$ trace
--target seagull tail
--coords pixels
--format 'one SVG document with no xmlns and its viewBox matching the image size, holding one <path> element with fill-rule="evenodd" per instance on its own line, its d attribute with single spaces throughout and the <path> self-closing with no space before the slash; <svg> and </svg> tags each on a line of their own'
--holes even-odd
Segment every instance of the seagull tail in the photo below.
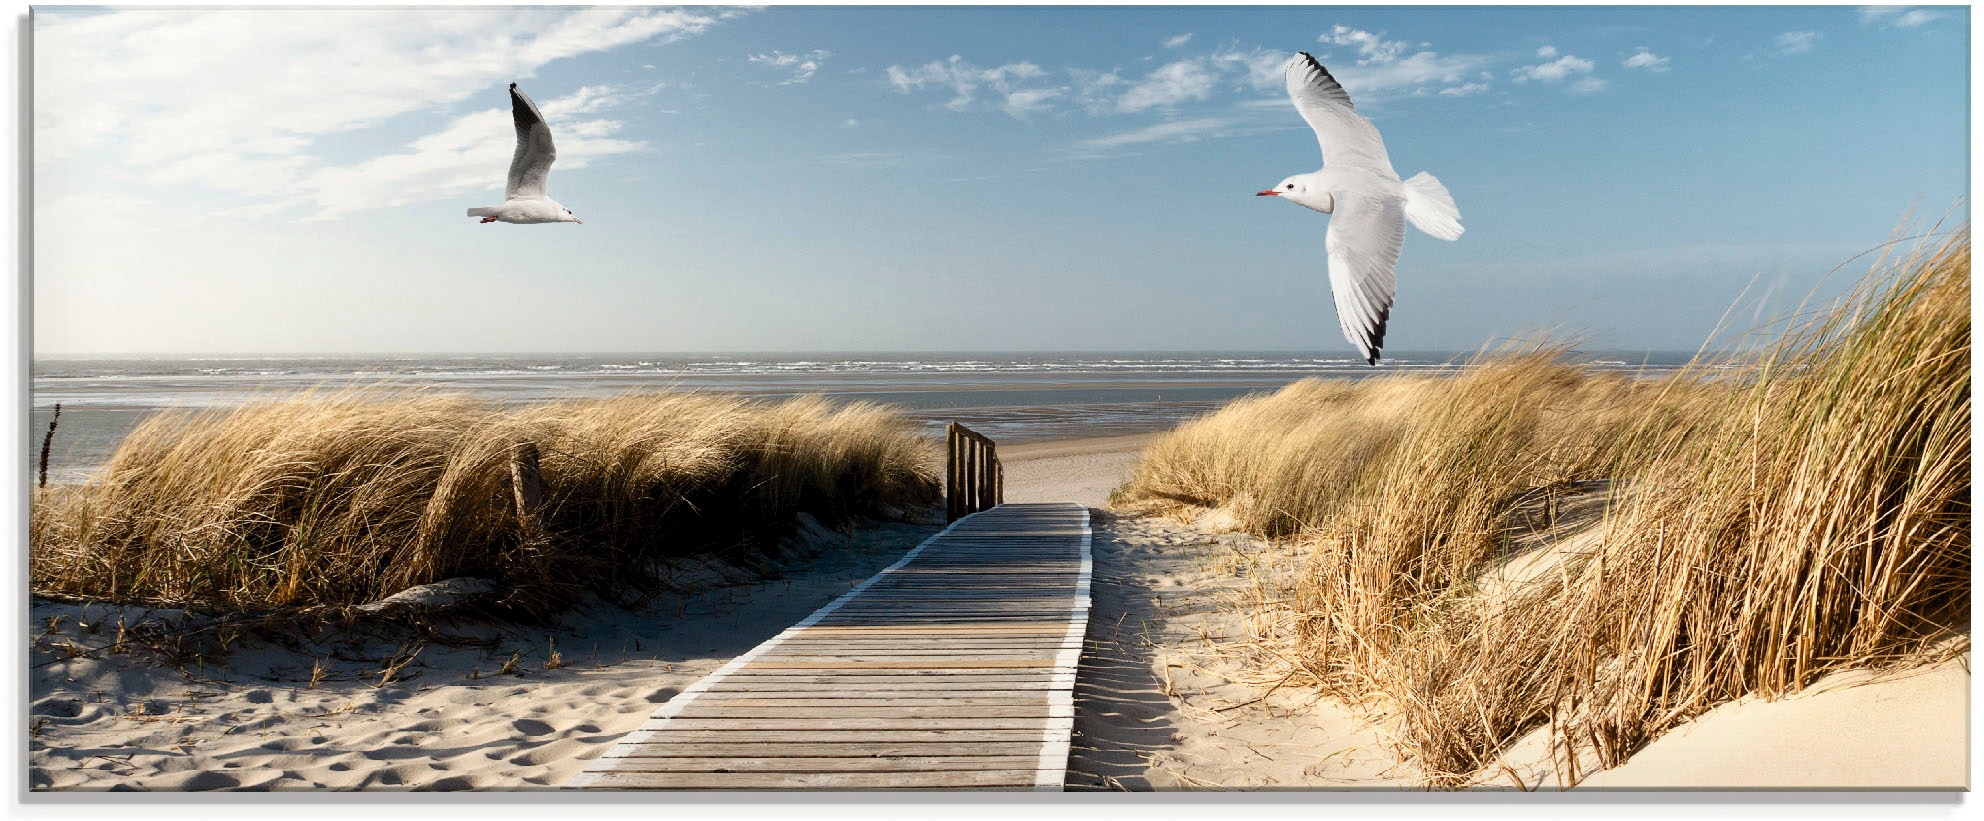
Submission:
<svg viewBox="0 0 1984 821">
<path fill-rule="evenodd" d="M 1405 212 L 1410 223 L 1423 232 L 1439 239 L 1451 241 L 1457 239 L 1465 230 L 1459 221 L 1460 215 L 1451 195 L 1437 179 L 1428 173 L 1422 172 L 1403 182 L 1406 191 Z"/>
<path fill-rule="evenodd" d="M 496 209 L 489 207 L 477 207 L 467 209 L 467 216 L 472 217 L 488 217 L 496 215 Z"/>
</svg>

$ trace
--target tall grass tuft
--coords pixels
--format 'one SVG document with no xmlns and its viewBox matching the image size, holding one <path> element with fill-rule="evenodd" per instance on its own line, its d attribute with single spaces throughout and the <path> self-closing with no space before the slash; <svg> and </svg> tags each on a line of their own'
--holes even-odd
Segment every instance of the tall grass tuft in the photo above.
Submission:
<svg viewBox="0 0 1984 821">
<path fill-rule="evenodd" d="M 675 394 L 558 402 L 509 409 L 456 396 L 358 390 L 253 404 L 232 410 L 160 413 L 131 432 L 102 473 L 86 485 L 48 489 L 36 497 L 31 516 L 31 578 L 35 591 L 102 599 L 247 608 L 364 603 L 413 586 L 455 576 L 492 577 L 508 583 L 509 604 L 529 613 L 548 614 L 587 590 L 624 601 L 652 594 L 668 560 L 693 554 L 754 551 L 780 536 L 802 511 L 832 521 L 928 504 L 938 491 L 927 446 L 904 418 L 882 407 L 861 403 L 839 406 L 814 398 L 769 404 L 722 396 Z M 537 447 L 543 490 L 542 510 L 519 516 L 511 463 L 524 442 Z"/>
<path fill-rule="evenodd" d="M 1155 441 L 1115 502 L 1122 507 L 1227 508 L 1239 525 L 1265 535 L 1300 535 L 1313 551 L 1294 598 L 1299 665 L 1323 687 L 1391 717 L 1399 749 L 1437 786 L 1463 786 L 1515 739 L 1547 724 L 1572 781 L 1581 759 L 1614 766 L 1658 734 L 1726 699 L 1790 692 L 1832 669 L 1902 664 L 1967 636 L 1969 565 L 1969 244 L 1967 231 L 1869 278 L 1855 295 L 1753 362 L 1700 361 L 1674 377 L 1634 380 L 1571 366 L 1549 345 L 1485 354 L 1454 378 L 1389 377 L 1354 383 L 1302 382 L 1271 396 L 1244 399 Z M 1603 519 L 1518 585 L 1503 577 L 1518 553 L 1534 545 L 1519 533 L 1551 524 L 1557 501 L 1578 495 L 1602 497 Z"/>
</svg>

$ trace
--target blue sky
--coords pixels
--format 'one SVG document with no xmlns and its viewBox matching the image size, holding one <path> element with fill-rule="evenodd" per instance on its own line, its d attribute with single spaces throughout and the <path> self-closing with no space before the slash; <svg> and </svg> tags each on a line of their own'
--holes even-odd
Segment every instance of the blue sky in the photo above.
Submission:
<svg viewBox="0 0 1984 821">
<path fill-rule="evenodd" d="M 1694 349 L 1747 287 L 1769 300 L 1732 320 L 1739 327 L 1795 305 L 1833 267 L 1889 238 L 1911 211 L 1924 228 L 1968 194 L 1968 9 L 1960 7 L 1570 8 L 552 8 L 418 10 L 63 10 L 34 16 L 34 336 L 37 353 L 872 350 L 1348 350 L 1333 316 L 1322 250 L 1328 217 L 1251 193 L 1320 164 L 1315 142 L 1283 94 L 1279 66 L 1297 49 L 1317 54 L 1381 131 L 1400 175 L 1431 171 L 1454 193 L 1468 233 L 1452 244 L 1408 233 L 1388 341 L 1391 351 L 1466 349 L 1545 327 L 1587 336 L 1595 348 Z M 561 151 L 550 189 L 585 225 L 477 225 L 463 210 L 497 203 L 512 143 L 504 86 L 514 79 L 543 106 Z"/>
</svg>

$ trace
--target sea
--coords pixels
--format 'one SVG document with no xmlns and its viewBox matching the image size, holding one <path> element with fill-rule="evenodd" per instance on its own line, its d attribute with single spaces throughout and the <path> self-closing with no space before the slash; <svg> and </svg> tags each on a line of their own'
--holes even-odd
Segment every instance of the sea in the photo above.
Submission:
<svg viewBox="0 0 1984 821">
<path fill-rule="evenodd" d="M 358 387 L 409 388 L 464 394 L 504 404 L 670 391 L 714 392 L 772 400 L 810 394 L 895 405 L 936 437 L 948 422 L 957 421 L 1003 444 L 1135 434 L 1168 429 L 1246 395 L 1272 391 L 1302 378 L 1357 379 L 1400 373 L 1448 374 L 1468 358 L 1466 353 L 1406 352 L 1390 356 L 1376 368 L 1344 355 L 1281 352 L 860 354 L 812 353 L 688 354 L 619 353 L 567 354 L 250 355 L 36 357 L 32 363 L 28 459 L 36 462 L 57 403 L 62 411 L 49 452 L 49 482 L 82 482 L 105 464 L 125 435 L 148 416 L 169 409 L 211 409 L 284 398 L 303 390 Z M 1672 371 L 1689 360 L 1689 352 L 1579 351 L 1572 359 L 1598 369 L 1650 375 Z"/>
</svg>

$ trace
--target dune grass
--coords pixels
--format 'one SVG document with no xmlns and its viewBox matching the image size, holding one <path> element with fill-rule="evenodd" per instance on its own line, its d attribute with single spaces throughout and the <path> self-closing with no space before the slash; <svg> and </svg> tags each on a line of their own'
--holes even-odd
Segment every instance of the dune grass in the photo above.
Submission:
<svg viewBox="0 0 1984 821">
<path fill-rule="evenodd" d="M 1833 669 L 1904 664 L 1967 642 L 1969 566 L 1969 247 L 1967 230 L 1869 277 L 1851 297 L 1746 365 L 1704 360 L 1674 376 L 1637 381 L 1569 365 L 1548 345 L 1481 356 L 1457 376 L 1298 383 L 1270 396 L 1242 400 L 1157 440 L 1114 502 L 1123 508 L 1229 509 L 1238 525 L 1264 535 L 1300 537 L 1313 551 L 1291 595 L 1297 664 L 1322 687 L 1391 718 L 1399 750 L 1435 786 L 1465 786 L 1517 738 L 1547 725 L 1568 780 L 1583 760 L 1612 767 L 1660 733 L 1726 699 L 1791 692 Z M 1483 585 L 1516 551 L 1516 532 L 1548 521 L 1555 499 L 1576 492 L 1608 495 L 1592 547 L 1554 557 L 1553 570 L 1519 586 Z"/>
<path fill-rule="evenodd" d="M 353 605 L 455 575 L 496 578 L 509 590 L 505 604 L 526 613 L 548 615 L 589 590 L 622 602 L 652 595 L 667 560 L 690 555 L 759 553 L 806 512 L 830 522 L 928 504 L 937 494 L 933 454 L 904 418 L 884 407 L 804 398 L 773 404 L 714 395 L 664 394 L 505 407 L 457 396 L 357 390 L 257 403 L 231 410 L 160 413 L 131 432 L 102 473 L 86 485 L 45 489 L 33 501 L 30 530 L 30 582 L 36 592 L 94 599 L 239 608 Z M 525 442 L 536 447 L 543 488 L 540 509 L 520 516 L 511 467 Z"/>
</svg>

